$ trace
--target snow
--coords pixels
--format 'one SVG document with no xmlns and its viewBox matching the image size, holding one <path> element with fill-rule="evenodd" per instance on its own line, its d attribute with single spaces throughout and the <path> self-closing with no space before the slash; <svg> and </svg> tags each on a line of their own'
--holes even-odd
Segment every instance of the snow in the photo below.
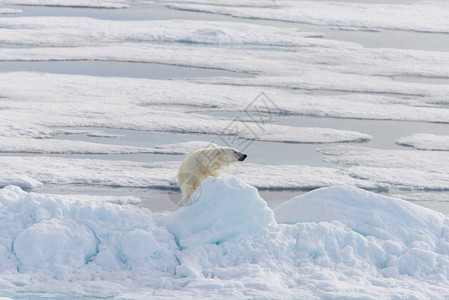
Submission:
<svg viewBox="0 0 449 300">
<path fill-rule="evenodd" d="M 217 180 L 210 178 L 202 186 L 190 200 L 186 207 L 172 213 L 165 218 L 164 224 L 169 231 L 176 236 L 177 242 L 181 248 L 188 248 L 194 246 L 205 244 L 219 244 L 239 234 L 251 232 L 261 226 L 270 224 L 274 222 L 273 212 L 265 205 L 259 196 L 256 188 L 250 186 L 239 180 L 232 178 L 224 180 Z M 202 213 L 207 212 L 207 216 L 203 218 L 192 219 L 191 216 L 204 214 Z M 226 222 L 222 222 L 223 217 L 226 217 Z M 252 216 L 247 215 L 251 212 Z M 229 226 L 230 222 L 233 226 Z"/>
<path fill-rule="evenodd" d="M 319 148 L 325 156 L 324 160 L 328 162 L 337 163 L 346 167 L 346 171 L 351 177 L 373 183 L 377 183 L 387 191 L 396 189 L 399 190 L 420 192 L 427 191 L 447 191 L 447 183 L 449 179 L 449 164 L 449 157 L 447 152 L 431 152 L 400 150 L 396 150 L 374 149 L 365 147 L 345 146 Z"/>
<path fill-rule="evenodd" d="M 442 214 L 436 219 L 432 211 L 424 208 L 420 209 L 414 209 L 414 204 L 398 199 L 379 195 L 355 188 L 342 186 L 336 187 L 321 188 L 289 200 L 274 209 L 276 220 L 280 223 L 294 224 L 300 222 L 325 222 L 338 221 L 364 236 L 373 236 L 379 239 L 405 243 L 405 247 L 418 242 L 430 243 L 439 238 L 435 234 L 446 221 Z M 411 225 L 416 230 L 410 231 Z M 344 207 L 351 207 L 346 211 Z M 397 220 L 402 220 L 399 225 Z M 400 241 L 395 239 L 401 237 Z"/>
<path fill-rule="evenodd" d="M 23 189 L 32 189 L 37 188 L 42 186 L 42 182 L 41 182 L 30 177 L 24 174 L 25 175 L 16 176 L 18 175 L 11 175 L 16 172 L 14 170 L 10 170 L 8 171 L 3 171 L 1 175 L 0 176 L 0 187 L 3 187 L 9 185 L 14 185 L 22 188 Z"/>
<path fill-rule="evenodd" d="M 23 11 L 19 9 L 3 8 L 0 7 L 0 15 L 5 14 L 5 15 L 8 14 L 19 14 L 23 13 Z"/>
<path fill-rule="evenodd" d="M 48 184 L 77 184 L 95 186 L 130 187 L 156 187 L 177 189 L 176 172 L 180 162 L 167 162 L 145 163 L 132 162 L 123 160 L 114 161 L 95 159 L 79 159 L 55 157 L 37 156 L 22 157 L 18 156 L 2 156 L 0 159 L 1 169 L 0 173 L 4 179 L 5 185 L 14 183 L 6 181 L 13 175 L 12 178 L 28 176 L 35 180 Z"/>
<path fill-rule="evenodd" d="M 432 134 L 420 134 L 416 133 L 406 137 L 402 137 L 396 140 L 396 143 L 400 145 L 413 147 L 413 148 L 421 150 L 449 151 L 449 136 L 436 135 Z"/>
<path fill-rule="evenodd" d="M 329 167 L 312 167 L 304 165 L 277 165 L 246 163 L 236 165 L 224 170 L 224 176 L 234 176 L 260 189 L 269 190 L 307 190 L 338 185 L 353 186 L 373 191 L 397 193 L 399 191 L 419 192 L 428 191 L 446 191 L 449 178 L 448 152 L 432 152 L 397 150 L 386 150 L 349 146 L 333 146 L 319 149 L 324 155 L 324 161 L 343 165 L 339 168 Z M 31 189 L 44 184 L 60 184 L 116 187 L 178 189 L 176 176 L 180 161 L 172 161 L 148 163 L 113 160 L 73 158 L 46 156 L 2 156 L 0 160 L 0 185 L 16 184 Z"/>
<path fill-rule="evenodd" d="M 220 22 L 185 20 L 125 21 L 98 20 L 91 18 L 57 17 L 29 17 L 25 18 L 4 18 L 0 20 L 0 42 L 10 44 L 60 47 L 60 49 L 49 48 L 43 49 L 2 49 L 0 58 L 7 60 L 107 60 L 153 62 L 223 69 L 251 73 L 262 73 L 266 75 L 301 75 L 303 71 L 311 72 L 316 69 L 344 73 L 367 75 L 437 77 L 447 78 L 449 73 L 448 54 L 443 52 L 396 49 L 376 49 L 364 48 L 357 44 L 318 38 L 314 38 L 318 34 L 299 31 L 295 28 L 289 28 L 233 22 Z M 183 50 L 193 54 L 188 57 L 176 55 Z M 210 47 L 224 45 L 231 47 Z M 349 61 L 345 58 L 349 56 L 353 58 Z M 207 57 L 217 58 L 208 61 Z"/>
<path fill-rule="evenodd" d="M 138 187 L 172 189 L 178 189 L 176 175 L 181 161 L 173 161 L 150 163 L 133 162 L 121 160 L 80 159 L 56 157 L 36 156 L 23 157 L 19 156 L 2 156 L 0 160 L 0 174 L 6 173 L 2 182 L 3 186 L 16 183 L 14 177 L 34 179 L 45 184 L 77 184 L 119 187 Z M 234 176 L 242 179 L 250 184 L 262 189 L 285 189 L 308 190 L 324 186 L 341 185 L 351 185 L 375 190 L 382 189 L 383 185 L 377 186 L 369 182 L 353 178 L 343 171 L 330 168 L 311 167 L 299 165 L 265 165 L 245 163 L 224 170 L 225 176 Z"/>
<path fill-rule="evenodd" d="M 148 210 L 130 205 L 120 206 L 102 202 L 79 201 L 75 195 L 63 196 L 28 193 L 10 185 L 0 191 L 0 256 L 2 263 L 0 278 L 1 295 L 13 298 L 17 295 L 26 296 L 38 292 L 50 297 L 118 297 L 122 299 L 167 298 L 258 298 L 295 297 L 320 298 L 333 297 L 373 299 L 381 297 L 398 298 L 436 298 L 448 293 L 449 241 L 449 219 L 441 214 L 398 199 L 385 197 L 349 187 L 335 187 L 317 190 L 292 199 L 279 207 L 273 212 L 259 196 L 256 189 L 235 178 L 214 179 L 208 178 L 202 185 L 201 193 L 193 203 L 170 214 L 155 214 Z"/>
<path fill-rule="evenodd" d="M 189 20 L 162 20 L 140 21 L 119 21 L 105 20 L 83 17 L 21 17 L 17 18 L 0 19 L 0 25 L 2 29 L 0 36 L 0 41 L 7 43 L 13 43 L 25 45 L 60 46 L 99 46 L 104 43 L 161 42 L 196 44 L 241 45 L 302 46 L 320 45 L 324 46 L 337 45 L 342 43 L 329 41 L 324 42 L 319 39 L 311 39 L 306 37 L 315 37 L 320 34 L 303 32 L 293 29 L 285 29 L 277 27 L 235 22 L 228 22 Z M 36 36 L 35 33 L 42 33 L 42 36 Z"/>
<path fill-rule="evenodd" d="M 112 97 L 118 100 L 124 92 L 136 102 L 145 105 L 166 104 L 180 104 L 210 109 L 212 96 L 217 110 L 243 110 L 262 90 L 270 95 L 283 112 L 304 115 L 385 120 L 401 120 L 427 122 L 449 122 L 449 109 L 442 104 L 447 104 L 448 84 L 429 84 L 399 81 L 400 76 L 411 76 L 419 80 L 423 78 L 449 78 L 449 54 L 444 52 L 390 49 L 368 49 L 356 44 L 315 38 L 309 33 L 300 32 L 295 28 L 284 28 L 242 23 L 183 20 L 131 21 L 113 21 L 68 17 L 31 17 L 27 18 L 5 18 L 1 20 L 0 42 L 22 45 L 53 46 L 48 48 L 39 47 L 14 49 L 0 48 L 0 59 L 7 61 L 43 61 L 90 60 L 147 62 L 216 69 L 253 74 L 253 78 L 204 78 L 191 80 L 149 81 L 130 79 L 77 77 L 16 73 L 0 74 L 11 86 L 11 91 L 1 91 L 7 95 L 18 92 L 16 88 L 37 80 L 41 83 L 31 91 L 22 91 L 21 97 L 35 97 L 36 93 L 68 96 L 68 85 L 78 85 L 70 92 L 75 97 Z M 335 96 L 310 95 L 306 91 L 323 91 L 345 93 Z M 196 132 L 217 133 L 217 130 L 192 128 L 184 124 L 185 131 Z M 167 130 L 158 128 L 134 124 L 127 128 L 149 130 Z M 260 139 L 272 141 L 282 128 L 264 137 L 258 132 Z M 294 138 L 289 136 L 285 141 L 298 142 L 311 142 L 308 137 Z M 317 142 L 334 142 L 343 140 L 322 139 Z M 83 82 L 83 90 L 79 91 L 79 82 Z M 188 52 L 189 56 L 178 55 L 183 52 Z M 184 116 L 175 119 L 189 119 Z M 102 126 L 119 126 L 108 124 Z"/>
<path fill-rule="evenodd" d="M 91 257 L 96 254 L 96 242 L 93 233 L 84 226 L 80 226 L 75 222 L 71 220 L 45 220 L 33 225 L 20 232 L 15 239 L 13 245 L 14 253 L 20 262 L 19 271 L 33 270 L 37 267 L 47 269 L 53 269 L 57 273 L 65 273 L 81 267 L 87 263 Z"/>
<path fill-rule="evenodd" d="M 230 95 L 225 92 L 231 89 L 228 85 L 222 89 L 212 85 L 202 89 L 207 94 L 200 94 L 201 85 L 175 81 L 171 82 L 156 80 L 120 78 L 100 78 L 89 76 L 59 75 L 43 73 L 29 73 L 15 72 L 0 74 L 0 79 L 5 79 L 10 85 L 2 90 L 2 104 L 0 128 L 8 132 L 2 135 L 11 135 L 9 124 L 13 124 L 18 120 L 31 120 L 38 128 L 63 127 L 100 127 L 181 133 L 195 133 L 225 136 L 232 135 L 244 140 L 256 140 L 301 143 L 363 142 L 370 140 L 371 136 L 354 131 L 326 128 L 304 127 L 300 130 L 296 127 L 271 123 L 260 124 L 253 122 L 244 122 L 237 119 L 220 118 L 168 108 L 151 104 L 169 103 L 173 98 L 182 99 L 179 104 L 195 104 L 197 95 L 203 103 L 210 103 L 209 95 L 223 92 L 221 98 L 228 99 Z M 247 102 L 242 105 L 248 106 L 261 90 L 245 91 Z M 20 89 L 20 86 L 29 86 L 29 89 Z M 235 98 L 234 102 L 241 99 Z"/>
<path fill-rule="evenodd" d="M 111 9 L 128 8 L 129 6 L 126 1 L 108 0 L 69 0 L 71 1 L 63 0 L 1 0 L 0 5 L 14 5 L 37 6 L 43 6 L 72 7 L 76 7 L 87 8 L 85 7 L 94 8 L 107 8 Z"/>
<path fill-rule="evenodd" d="M 176 44 L 172 45 L 158 45 L 147 43 L 129 43 L 119 40 L 120 44 L 113 43 L 107 39 L 95 47 L 88 42 L 93 38 L 86 34 L 70 36 L 48 37 L 49 41 L 40 37 L 36 37 L 37 33 L 46 31 L 42 29 L 27 29 L 27 37 L 17 29 L 10 28 L 0 31 L 0 40 L 4 43 L 24 45 L 49 46 L 53 45 L 60 47 L 9 49 L 1 49 L 0 58 L 7 61 L 84 60 L 94 60 L 148 62 L 195 67 L 221 69 L 231 71 L 265 75 L 266 77 L 276 76 L 277 80 L 287 80 L 286 75 L 302 78 L 304 72 L 304 78 L 310 77 L 318 71 L 326 71 L 323 75 L 327 77 L 333 74 L 344 74 L 345 78 L 358 77 L 358 75 L 376 75 L 376 81 L 391 82 L 395 89 L 408 87 L 412 90 L 418 90 L 409 82 L 400 82 L 384 76 L 412 76 L 416 77 L 445 78 L 449 77 L 448 53 L 442 52 L 411 50 L 387 49 L 367 49 L 355 44 L 312 38 L 299 38 L 298 47 L 276 48 L 266 52 L 266 48 L 277 41 L 271 37 L 265 35 L 260 43 L 262 49 L 252 46 L 247 50 L 239 41 L 235 41 L 235 48 L 218 48 L 207 45 Z M 157 42 L 172 42 L 171 38 L 162 37 L 153 40 Z M 176 55 L 182 50 L 192 52 L 190 57 Z M 355 56 L 350 62 L 343 59 L 348 56 Z M 62 46 L 71 44 L 75 45 L 82 44 L 75 48 Z M 213 56 L 214 60 L 208 60 L 204 58 Z M 421 90 L 428 85 L 418 85 Z M 17 26 L 25 26 L 18 22 Z M 286 32 L 291 35 L 296 32 Z M 230 39 L 234 39 L 231 34 Z"/>
<path fill-rule="evenodd" d="M 316 2 L 308 1 L 281 1 L 265 6 L 266 2 L 262 3 L 262 7 L 253 6 L 243 7 L 244 3 L 225 5 L 179 4 L 170 4 L 169 7 L 174 9 L 197 11 L 228 15 L 244 18 L 253 18 L 331 26 L 368 28 L 402 30 L 423 32 L 448 33 L 449 8 L 447 2 L 441 1 L 421 1 L 411 4 L 395 4 L 361 3 L 321 1 Z"/>
<path fill-rule="evenodd" d="M 443 84 L 428 84 L 398 81 L 384 76 L 398 76 L 409 75 L 419 77 L 449 77 L 449 56 L 445 53 L 426 54 L 422 51 L 374 51 L 364 50 L 344 51 L 340 50 L 324 51 L 318 57 L 324 57 L 321 61 L 314 58 L 320 50 L 316 47 L 311 47 L 310 51 L 303 50 L 290 54 L 286 52 L 261 51 L 259 56 L 257 51 L 244 51 L 204 47 L 145 45 L 128 44 L 117 46 L 62 48 L 0 49 L 0 60 L 56 60 L 106 60 L 161 63 L 206 68 L 216 68 L 231 71 L 260 74 L 254 78 L 212 78 L 194 79 L 195 83 L 178 80 L 172 82 L 150 81 L 127 79 L 126 84 L 135 86 L 136 90 L 127 89 L 122 80 L 108 78 L 94 79 L 87 77 L 73 77 L 61 75 L 57 79 L 53 74 L 37 79 L 32 78 L 42 76 L 20 73 L 10 73 L 3 75 L 13 86 L 26 84 L 28 80 L 53 81 L 52 85 L 45 84 L 35 89 L 45 89 L 47 93 L 66 83 L 74 84 L 77 80 L 90 83 L 83 90 L 90 95 L 98 89 L 106 89 L 105 84 L 117 85 L 110 97 L 119 97 L 125 88 L 139 102 L 147 104 L 165 103 L 210 106 L 210 100 L 203 95 L 215 95 L 218 109 L 242 109 L 262 91 L 272 96 L 277 105 L 288 113 L 355 118 L 404 120 L 434 122 L 448 122 L 448 109 L 440 105 L 447 103 L 448 86 Z M 337 91 L 346 93 L 338 96 L 301 95 L 297 91 Z M 177 89 L 195 87 L 195 97 L 188 98 L 180 94 Z M 171 97 L 163 97 L 158 93 L 163 87 Z M 347 56 L 355 57 L 349 64 L 342 64 Z M 189 51 L 189 57 L 177 55 L 183 51 Z M 227 95 L 234 95 L 249 100 L 243 101 Z M 151 85 L 154 90 L 147 89 L 143 84 Z M 74 93 L 82 94 L 77 89 Z M 152 96 L 144 98 L 143 94 Z"/>
<path fill-rule="evenodd" d="M 316 190 L 301 196 L 296 197 L 277 207 L 274 211 L 277 222 L 293 224 L 300 222 L 341 222 L 354 231 L 366 237 L 373 237 L 386 243 L 392 252 L 402 252 L 402 254 L 386 263 L 383 275 L 387 277 L 392 273 L 406 274 L 418 277 L 423 274 L 427 274 L 436 268 L 440 259 L 434 250 L 447 253 L 448 242 L 440 239 L 442 230 L 447 234 L 448 219 L 442 215 L 436 216 L 433 211 L 425 208 L 417 208 L 414 204 L 395 198 L 381 196 L 358 189 L 347 187 L 330 187 Z"/>
<path fill-rule="evenodd" d="M 0 60 L 2 64 L 41 61 L 50 73 L 0 71 L 0 153 L 0 174 L 0 240 L 0 297 L 91 298 L 95 297 L 129 299 L 168 298 L 192 299 L 203 298 L 352 298 L 363 299 L 396 298 L 434 299 L 449 294 L 449 219 L 443 215 L 399 199 L 381 196 L 355 188 L 400 195 L 409 200 L 446 201 L 449 164 L 448 152 L 375 149 L 345 145 L 319 145 L 325 161 L 338 166 L 314 167 L 301 165 L 237 164 L 225 170 L 222 179 L 207 178 L 188 205 L 170 213 L 155 213 L 131 204 L 145 205 L 143 199 L 164 190 L 178 190 L 176 174 L 180 161 L 144 162 L 99 159 L 91 154 L 184 154 L 212 144 L 200 141 L 143 147 L 120 145 L 120 135 L 105 133 L 101 128 L 205 135 L 236 140 L 321 144 L 371 141 L 367 133 L 329 128 L 289 126 L 287 115 L 444 123 L 449 123 L 448 93 L 449 53 L 392 49 L 369 49 L 353 43 L 324 39 L 321 33 L 301 32 L 297 27 L 276 22 L 250 21 L 273 26 L 231 21 L 204 20 L 130 20 L 130 13 L 121 20 L 51 16 L 27 17 L 16 16 L 0 18 Z M 373 38 L 386 29 L 449 33 L 447 2 L 421 2 L 410 5 L 315 1 L 178 0 L 183 4 L 170 4 L 172 8 L 207 11 L 255 19 L 260 18 L 324 25 L 339 30 L 373 31 Z M 98 76 L 51 74 L 51 66 L 67 60 L 155 63 L 243 72 L 247 78 L 211 77 L 185 78 L 181 71 L 170 80 L 155 80 Z M 43 0 L 0 0 L 0 5 L 28 5 L 103 8 L 127 8 L 133 1 Z M 418 149 L 447 150 L 446 136 L 413 135 L 396 140 Z M 270 209 L 256 190 L 315 190 Z M 35 194 L 20 190 L 51 191 L 70 189 L 78 185 L 91 193 L 116 190 L 117 196 Z M 71 133 L 94 137 L 97 142 L 73 141 Z M 261 93 L 268 97 L 270 108 L 254 102 Z M 128 196 L 130 188 L 142 188 L 143 198 Z M 0 14 L 20 14 L 22 10 L 0 8 Z M 256 119 L 262 111 L 274 118 Z M 174 17 L 170 14 L 155 17 Z"/>
<path fill-rule="evenodd" d="M 0 152 L 7 153 L 28 153 L 51 154 L 135 154 L 139 153 L 154 154 L 186 154 L 208 146 L 217 146 L 208 142 L 194 141 L 189 142 L 164 145 L 153 147 L 138 147 L 96 143 L 90 142 L 53 139 L 18 138 L 4 137 L 0 137 Z"/>
<path fill-rule="evenodd" d="M 190 142 L 178 143 L 163 145 L 154 147 L 155 151 L 159 151 L 158 153 L 181 154 L 188 154 L 202 148 L 211 148 L 220 146 L 216 144 L 211 142 L 195 141 L 188 141 Z"/>
</svg>

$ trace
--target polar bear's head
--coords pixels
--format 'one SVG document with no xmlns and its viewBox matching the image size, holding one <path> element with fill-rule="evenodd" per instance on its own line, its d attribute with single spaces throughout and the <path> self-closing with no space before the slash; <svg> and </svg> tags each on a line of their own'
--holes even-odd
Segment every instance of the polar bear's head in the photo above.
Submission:
<svg viewBox="0 0 449 300">
<path fill-rule="evenodd" d="M 233 148 L 229 147 L 221 147 L 219 148 L 220 152 L 221 156 L 222 156 L 224 161 L 229 165 L 235 163 L 239 161 L 243 161 L 246 159 L 247 155 Z"/>
</svg>

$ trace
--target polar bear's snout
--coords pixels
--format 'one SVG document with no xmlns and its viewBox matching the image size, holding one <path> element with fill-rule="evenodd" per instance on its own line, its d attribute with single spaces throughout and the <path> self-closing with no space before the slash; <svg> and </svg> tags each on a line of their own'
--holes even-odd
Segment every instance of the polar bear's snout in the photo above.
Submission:
<svg viewBox="0 0 449 300">
<path fill-rule="evenodd" d="M 239 158 L 238 160 L 240 161 L 244 161 L 246 159 L 247 155 L 247 154 L 242 153 L 242 154 Z"/>
</svg>

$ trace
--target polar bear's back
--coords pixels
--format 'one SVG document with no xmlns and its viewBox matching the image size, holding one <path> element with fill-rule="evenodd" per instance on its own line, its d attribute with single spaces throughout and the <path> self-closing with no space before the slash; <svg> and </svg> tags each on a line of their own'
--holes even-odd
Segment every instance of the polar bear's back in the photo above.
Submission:
<svg viewBox="0 0 449 300">
<path fill-rule="evenodd" d="M 195 151 L 186 158 L 182 163 L 178 171 L 178 182 L 185 182 L 189 177 L 194 176 L 199 179 L 203 178 L 205 174 L 202 174 L 206 168 L 207 164 L 207 158 L 217 156 L 213 153 L 219 151 L 218 148 L 206 148 L 200 149 Z"/>
</svg>

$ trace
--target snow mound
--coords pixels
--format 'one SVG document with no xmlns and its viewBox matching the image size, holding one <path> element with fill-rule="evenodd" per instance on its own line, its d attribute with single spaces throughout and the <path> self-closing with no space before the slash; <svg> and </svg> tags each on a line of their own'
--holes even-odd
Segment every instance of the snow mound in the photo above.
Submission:
<svg viewBox="0 0 449 300">
<path fill-rule="evenodd" d="M 224 180 L 209 177 L 198 190 L 186 207 L 173 213 L 166 217 L 165 224 L 169 231 L 173 233 L 178 241 L 181 247 L 210 243 L 220 243 L 230 238 L 239 234 L 253 231 L 261 227 L 274 223 L 274 217 L 272 212 L 258 194 L 257 189 L 248 185 L 237 179 L 231 178 Z M 206 213 L 204 217 L 200 218 L 194 217 Z M 196 202 L 191 200 L 200 197 Z M 223 191 L 218 194 L 217 191 Z"/>
<path fill-rule="evenodd" d="M 53 269 L 57 271 L 64 271 L 59 268 L 68 269 L 69 272 L 86 264 L 92 256 L 96 255 L 96 242 L 93 233 L 86 227 L 78 224 L 72 220 L 61 220 L 53 219 L 37 223 L 19 233 L 13 244 L 13 248 L 16 255 L 20 262 L 19 266 L 20 270 L 25 269 L 35 269 L 36 267 Z"/>
<path fill-rule="evenodd" d="M 274 210 L 276 219 L 279 223 L 317 222 L 340 222 L 355 232 L 369 239 L 375 238 L 381 247 L 380 252 L 386 264 L 381 271 L 386 277 L 395 274 L 407 274 L 419 277 L 423 274 L 432 273 L 439 269 L 439 261 L 447 261 L 449 252 L 449 221 L 447 217 L 429 209 L 412 204 L 403 200 L 379 195 L 352 187 L 331 187 L 329 188 L 322 188 L 294 198 L 282 204 Z"/>
<path fill-rule="evenodd" d="M 90 202 L 69 196 L 28 193 L 11 185 L 0 190 L 0 295 L 15 298 L 16 294 L 22 297 L 38 292 L 54 298 L 75 297 L 115 297 L 125 299 L 165 298 L 276 298 L 282 295 L 287 298 L 294 298 L 300 295 L 306 298 L 437 298 L 449 292 L 449 219 L 441 214 L 398 199 L 384 197 L 354 188 L 338 187 L 320 189 L 292 199 L 279 207 L 273 212 L 259 196 L 256 189 L 235 178 L 206 179 L 190 204 L 170 214 L 159 214 L 131 205 L 120 206 L 98 201 Z"/>
<path fill-rule="evenodd" d="M 19 272 L 51 273 L 58 279 L 65 279 L 73 272 L 87 266 L 96 265 L 108 269 L 118 268 L 123 269 L 131 268 L 136 264 L 149 263 L 154 270 L 160 268 L 165 269 L 170 265 L 166 262 L 158 265 L 157 260 L 148 261 L 151 255 L 163 248 L 174 261 L 173 252 L 174 243 L 169 233 L 165 230 L 160 231 L 159 226 L 155 225 L 152 216 L 147 211 L 131 205 L 119 206 L 98 201 L 90 202 L 71 198 L 76 196 L 44 195 L 24 192 L 20 188 L 13 186 L 7 186 L 0 191 L 0 224 L 1 247 L 9 249 L 18 260 L 17 265 Z M 166 259 L 166 253 L 157 252 L 159 259 Z M 9 254 L 7 261 L 12 259 Z"/>
<path fill-rule="evenodd" d="M 277 207 L 274 211 L 277 222 L 291 224 L 302 222 L 324 222 L 338 221 L 364 236 L 372 236 L 382 240 L 402 241 L 408 245 L 414 242 L 421 241 L 431 245 L 440 235 L 441 230 L 447 219 L 442 214 L 438 214 L 431 210 L 400 199 L 383 196 L 352 187 L 330 187 L 328 188 L 321 188 L 289 200 Z"/>
</svg>

